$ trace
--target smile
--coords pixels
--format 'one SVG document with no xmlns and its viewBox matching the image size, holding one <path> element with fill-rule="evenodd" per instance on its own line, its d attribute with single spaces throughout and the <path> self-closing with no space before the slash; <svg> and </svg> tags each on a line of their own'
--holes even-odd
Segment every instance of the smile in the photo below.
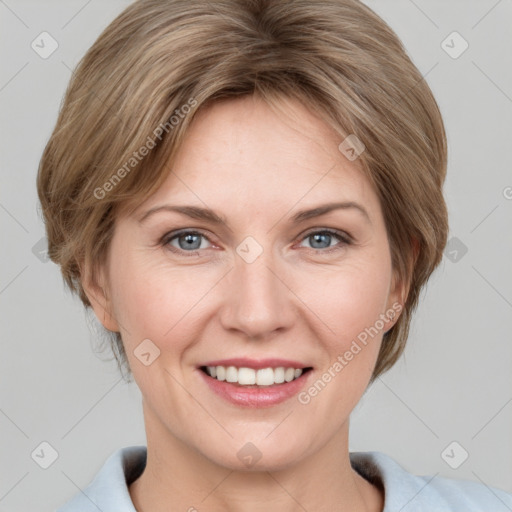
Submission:
<svg viewBox="0 0 512 512">
<path fill-rule="evenodd" d="M 271 368 L 271 367 L 256 369 L 245 367 L 225 366 L 220 365 L 216 366 L 204 366 L 200 369 L 211 377 L 219 381 L 224 381 L 242 386 L 250 386 L 254 387 L 265 386 L 272 386 L 278 384 L 288 383 L 297 379 L 304 373 L 312 369 L 310 367 L 304 368 L 282 367 Z"/>
</svg>

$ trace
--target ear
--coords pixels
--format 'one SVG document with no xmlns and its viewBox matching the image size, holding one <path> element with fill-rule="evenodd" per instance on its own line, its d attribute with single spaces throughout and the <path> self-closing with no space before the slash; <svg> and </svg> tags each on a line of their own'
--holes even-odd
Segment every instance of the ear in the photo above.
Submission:
<svg viewBox="0 0 512 512">
<path fill-rule="evenodd" d="M 85 262 L 80 266 L 82 279 L 81 280 L 84 291 L 94 311 L 97 318 L 106 329 L 113 332 L 119 332 L 119 326 L 112 312 L 112 303 L 109 297 L 108 283 L 105 277 L 105 270 L 102 265 L 97 272 L 97 280 L 95 277 L 92 266 L 89 262 Z"/>
<path fill-rule="evenodd" d="M 393 275 L 387 307 L 389 309 L 394 309 L 397 307 L 397 303 L 401 305 L 400 312 L 401 312 L 404 306 L 408 296 L 411 282 L 404 282 L 403 280 L 399 280 L 396 271 Z M 415 266 L 420 250 L 420 242 L 414 238 L 412 239 L 413 251 L 411 265 L 411 273 Z M 395 324 L 398 319 L 400 313 L 395 315 L 391 323 L 390 327 Z M 395 304 L 395 308 L 393 308 L 393 304 Z"/>
</svg>

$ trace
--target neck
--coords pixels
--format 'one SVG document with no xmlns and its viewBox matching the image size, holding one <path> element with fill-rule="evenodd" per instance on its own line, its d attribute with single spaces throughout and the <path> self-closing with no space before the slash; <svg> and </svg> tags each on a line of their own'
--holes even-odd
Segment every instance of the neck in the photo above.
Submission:
<svg viewBox="0 0 512 512">
<path fill-rule="evenodd" d="M 177 511 L 198 512 L 205 510 L 212 512 L 266 512 L 270 509 L 291 512 L 302 510 L 349 512 L 381 512 L 383 508 L 383 498 L 381 492 L 351 468 L 348 447 L 348 421 L 322 449 L 309 456 L 301 458 L 301 454 L 297 454 L 297 459 L 279 470 L 232 469 L 212 460 L 183 442 L 171 433 L 162 423 L 158 422 L 150 410 L 145 405 L 145 415 L 147 442 L 147 462 L 143 474 L 129 486 L 129 492 L 137 512 L 172 512 Z"/>
</svg>

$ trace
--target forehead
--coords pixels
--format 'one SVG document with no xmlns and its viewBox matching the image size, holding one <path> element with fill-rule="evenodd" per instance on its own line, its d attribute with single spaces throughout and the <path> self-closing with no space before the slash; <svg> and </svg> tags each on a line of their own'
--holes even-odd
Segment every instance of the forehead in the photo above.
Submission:
<svg viewBox="0 0 512 512">
<path fill-rule="evenodd" d="M 302 207 L 322 202 L 349 200 L 362 202 L 369 211 L 378 207 L 378 201 L 358 161 L 350 161 L 337 149 L 343 138 L 296 100 L 282 99 L 276 112 L 265 101 L 253 95 L 214 103 L 198 112 L 187 132 L 180 150 L 168 167 L 172 171 L 161 187 L 144 203 L 144 207 L 171 200 L 199 204 L 217 209 L 238 209 L 255 212 L 271 207 L 290 209 L 295 203 Z"/>
</svg>

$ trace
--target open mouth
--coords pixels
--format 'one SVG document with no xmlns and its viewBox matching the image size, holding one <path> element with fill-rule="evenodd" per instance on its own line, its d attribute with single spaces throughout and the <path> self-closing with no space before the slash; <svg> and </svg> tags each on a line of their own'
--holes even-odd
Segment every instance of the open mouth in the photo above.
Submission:
<svg viewBox="0 0 512 512">
<path fill-rule="evenodd" d="M 312 370 L 312 367 L 299 368 L 283 367 L 255 369 L 244 367 L 239 368 L 232 366 L 201 366 L 200 370 L 210 377 L 219 381 L 224 381 L 232 384 L 236 386 L 254 388 L 283 385 L 293 381 Z"/>
</svg>

